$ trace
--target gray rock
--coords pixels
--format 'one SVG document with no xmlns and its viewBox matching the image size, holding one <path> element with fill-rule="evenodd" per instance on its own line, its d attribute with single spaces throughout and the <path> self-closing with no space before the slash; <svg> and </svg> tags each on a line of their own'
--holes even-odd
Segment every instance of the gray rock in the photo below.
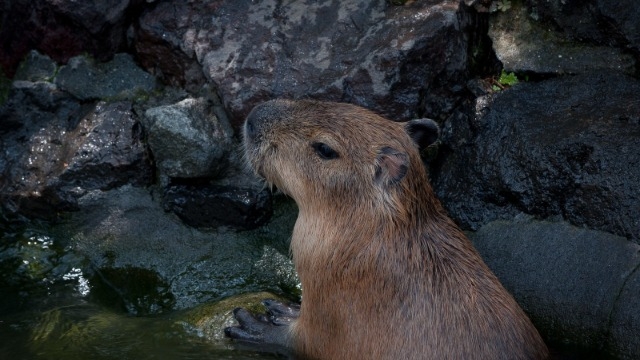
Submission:
<svg viewBox="0 0 640 360">
<path fill-rule="evenodd" d="M 173 1 L 163 2 L 142 18 L 136 46 L 142 63 L 174 79 L 186 81 L 190 78 L 186 73 L 197 60 L 208 80 L 215 84 L 234 126 L 238 126 L 253 106 L 262 101 L 275 97 L 301 98 L 306 97 L 352 102 L 380 112 L 395 120 L 408 120 L 421 111 L 426 116 L 437 117 L 452 110 L 467 70 L 467 37 L 463 31 L 469 22 L 458 1 L 415 2 L 405 6 L 390 6 L 382 1 L 373 2 L 363 0 L 337 1 L 299 1 L 285 4 L 275 0 L 257 2 L 243 0 L 214 3 Z M 187 65 L 179 65 L 185 57 L 191 59 Z"/>
<path fill-rule="evenodd" d="M 637 276 L 629 276 L 640 266 L 640 246 L 620 237 L 602 232 L 577 228 L 564 223 L 539 222 L 524 218 L 514 222 L 498 221 L 486 225 L 470 237 L 485 261 L 530 316 L 537 327 L 551 343 L 580 345 L 595 350 L 612 350 L 623 358 L 638 358 L 640 354 L 637 337 L 640 332 L 640 309 L 637 305 Z"/>
<path fill-rule="evenodd" d="M 228 157 L 231 146 L 232 131 L 229 126 L 214 115 L 211 102 L 203 98 L 194 99 L 188 98 L 175 104 L 156 107 L 146 110 L 143 121 L 149 144 L 161 175 L 173 178 L 217 177 L 228 167 Z"/>
<path fill-rule="evenodd" d="M 65 90 L 80 100 L 109 99 L 117 97 L 121 99 L 132 99 L 142 92 L 152 91 L 156 85 L 155 78 L 137 66 L 129 54 L 116 54 L 112 61 L 104 63 L 96 63 L 84 56 L 80 56 L 70 59 L 68 64 L 61 67 L 56 77 L 55 82 L 59 88 Z"/>
<path fill-rule="evenodd" d="M 270 289 L 277 291 L 294 289 L 299 284 L 292 263 L 288 256 L 288 241 L 296 215 L 294 203 L 280 201 L 272 221 L 267 226 L 251 231 L 215 231 L 203 232 L 184 225 L 171 213 L 165 212 L 149 190 L 128 186 L 105 192 L 99 191 L 90 192 L 78 200 L 83 212 L 72 213 L 68 223 L 58 229 L 72 240 L 70 244 L 75 252 L 88 258 L 93 269 L 117 269 L 121 272 L 129 268 L 140 269 L 154 273 L 168 288 L 167 293 L 175 300 L 171 309 L 183 309 L 206 302 L 219 300 L 240 293 Z"/>
<path fill-rule="evenodd" d="M 441 156 L 432 174 L 434 186 L 438 195 L 453 218 L 464 227 L 474 229 L 492 220 L 511 217 L 521 212 L 544 218 L 560 216 L 573 224 L 610 232 L 640 242 L 640 220 L 637 215 L 640 205 L 637 189 L 640 182 L 640 149 L 637 145 L 640 137 L 640 104 L 637 100 L 640 92 L 640 81 L 617 73 L 605 72 L 553 79 L 538 83 L 521 83 L 492 97 L 479 98 L 473 115 L 452 117 L 443 130 Z"/>
<path fill-rule="evenodd" d="M 625 278 L 625 286 L 619 294 L 616 305 L 611 315 L 610 322 L 611 326 L 609 334 L 608 350 L 620 359 L 626 359 L 631 360 L 640 358 L 640 338 L 638 335 L 640 332 L 640 297 L 640 266 L 636 266 L 631 275 Z M 639 257 L 640 250 L 636 250 L 636 257 Z"/>
<path fill-rule="evenodd" d="M 57 68 L 57 64 L 49 57 L 41 54 L 34 50 L 32 50 L 27 56 L 25 60 L 21 63 L 13 79 L 15 81 L 28 81 L 32 82 L 41 81 L 50 81 L 54 78 Z"/>
<path fill-rule="evenodd" d="M 578 41 L 567 37 L 564 33 L 556 31 L 553 27 L 539 22 L 530 17 L 527 8 L 523 5 L 517 5 L 505 12 L 499 12 L 491 17 L 489 33 L 497 57 L 503 64 L 505 70 L 509 72 L 544 74 L 578 74 L 600 69 L 608 69 L 626 73 L 631 75 L 635 73 L 636 61 L 632 55 L 626 53 L 619 49 L 604 45 L 595 45 Z"/>
</svg>

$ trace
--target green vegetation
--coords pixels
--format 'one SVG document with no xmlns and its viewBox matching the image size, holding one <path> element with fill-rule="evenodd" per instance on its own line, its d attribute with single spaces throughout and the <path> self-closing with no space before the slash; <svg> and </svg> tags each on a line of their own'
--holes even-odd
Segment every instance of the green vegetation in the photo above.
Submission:
<svg viewBox="0 0 640 360">
<path fill-rule="evenodd" d="M 493 83 L 492 88 L 493 91 L 500 91 L 512 86 L 520 82 L 520 81 L 514 72 L 508 73 L 503 69 L 498 79 L 497 80 L 493 79 Z"/>
<path fill-rule="evenodd" d="M 511 8 L 511 1 L 509 0 L 503 0 L 499 1 L 496 1 L 492 3 L 492 7 L 491 8 L 492 12 L 496 11 L 500 11 L 505 12 Z"/>
<path fill-rule="evenodd" d="M 519 79 L 517 77 L 513 72 L 509 73 L 508 73 L 503 69 L 499 78 L 498 81 L 500 84 L 508 86 L 512 86 L 518 83 Z"/>
</svg>

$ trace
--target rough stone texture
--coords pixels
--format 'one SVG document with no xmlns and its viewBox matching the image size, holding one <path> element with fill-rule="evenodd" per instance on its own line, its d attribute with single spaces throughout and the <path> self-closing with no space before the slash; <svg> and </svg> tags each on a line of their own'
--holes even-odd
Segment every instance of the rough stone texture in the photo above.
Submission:
<svg viewBox="0 0 640 360">
<path fill-rule="evenodd" d="M 633 0 L 623 0 L 619 1 L 613 0 L 527 0 L 532 16 L 545 21 L 575 39 L 601 45 L 611 46 L 629 49 L 636 54 L 636 57 L 640 56 L 640 2 Z"/>
<path fill-rule="evenodd" d="M 38 81 L 50 81 L 54 78 L 57 69 L 57 65 L 50 57 L 41 54 L 34 50 L 29 53 L 24 61 L 20 65 L 13 79 L 15 81 L 19 80 L 35 82 Z"/>
<path fill-rule="evenodd" d="M 436 192 L 454 219 L 464 227 L 474 229 L 494 219 L 511 217 L 520 212 L 546 217 L 560 216 L 573 224 L 606 231 L 640 242 L 640 219 L 637 215 L 640 208 L 640 199 L 636 185 L 640 183 L 640 149 L 637 145 L 640 137 L 640 82 L 624 75 L 609 72 L 559 78 L 537 83 L 522 83 L 495 95 L 493 100 L 479 97 L 475 115 L 452 117 L 443 130 L 441 157 L 432 174 Z"/>
<path fill-rule="evenodd" d="M 69 58 L 87 52 L 101 60 L 105 60 L 126 47 L 126 33 L 131 16 L 145 0 L 70 1 L 50 0 L 33 1 L 29 0 L 2 1 L 0 8 L 0 65 L 8 76 L 12 77 L 18 65 L 29 51 L 35 49 L 59 62 L 66 62 Z"/>
<path fill-rule="evenodd" d="M 636 61 L 633 55 L 624 52 L 607 44 L 598 45 L 577 41 L 548 25 L 532 19 L 527 8 L 520 5 L 516 5 L 505 12 L 498 12 L 492 16 L 488 33 L 492 41 L 495 53 L 504 66 L 505 70 L 511 72 L 545 74 L 576 74 L 588 72 L 597 69 L 607 69 L 634 74 L 636 70 Z"/>
<path fill-rule="evenodd" d="M 56 77 L 55 82 L 61 89 L 66 91 L 83 101 L 97 99 L 112 98 L 116 97 L 129 99 L 134 97 L 140 92 L 150 92 L 156 87 L 156 79 L 148 73 L 137 67 L 131 56 L 127 54 L 116 54 L 112 61 L 97 64 L 84 56 L 80 56 L 70 59 L 68 64 L 61 67 Z"/>
<path fill-rule="evenodd" d="M 623 358 L 637 359 L 640 355 L 637 335 L 640 331 L 640 309 L 637 298 L 638 291 L 637 276 L 629 277 L 640 264 L 640 246 L 620 237 L 597 231 L 577 228 L 564 223 L 539 222 L 524 218 L 514 222 L 498 221 L 490 223 L 471 236 L 472 240 L 487 264 L 496 274 L 504 285 L 514 296 L 548 340 L 553 343 L 580 345 L 594 350 L 613 351 Z"/>
<path fill-rule="evenodd" d="M 611 327 L 608 348 L 609 351 L 621 359 L 626 359 L 630 360 L 640 358 L 640 337 L 636 335 L 640 332 L 640 292 L 640 265 L 635 269 L 633 274 L 626 279 L 625 286 L 619 295 L 618 301 L 611 318 Z M 636 256 L 639 256 L 640 250 L 637 250 Z"/>
<path fill-rule="evenodd" d="M 47 218 L 55 217 L 57 211 L 77 209 L 77 196 L 87 190 L 98 189 L 108 189 L 126 184 L 146 185 L 152 180 L 151 167 L 140 139 L 140 128 L 128 102 L 90 104 L 82 105 L 60 91 L 52 83 L 15 81 L 9 100 L 0 109 L 0 134 L 3 140 L 0 145 L 0 197 L 2 208 L 10 213 Z"/>
<path fill-rule="evenodd" d="M 148 142 L 161 175 L 178 178 L 214 177 L 222 173 L 228 165 L 228 155 L 230 150 L 232 133 L 230 126 L 216 117 L 213 112 L 213 104 L 203 98 L 188 98 L 175 104 L 156 107 L 146 110 L 143 122 L 148 138 Z"/>
<path fill-rule="evenodd" d="M 163 283 L 169 284 L 168 292 L 174 297 L 173 310 L 188 308 L 209 301 L 214 301 L 241 293 L 271 289 L 278 292 L 295 288 L 298 282 L 292 262 L 286 255 L 288 251 L 288 241 L 296 216 L 294 203 L 280 199 L 277 209 L 268 225 L 252 231 L 227 231 L 220 228 L 216 231 L 204 232 L 186 226 L 171 213 L 165 212 L 149 190 L 137 187 L 125 186 L 107 192 L 93 191 L 78 199 L 83 211 L 72 213 L 68 222 L 60 230 L 67 235 L 75 252 L 87 257 L 93 268 L 100 269 L 104 268 L 115 269 L 139 268 L 156 273 Z"/>
<path fill-rule="evenodd" d="M 143 64 L 176 81 L 189 81 L 193 76 L 187 74 L 194 66 L 193 59 L 199 63 L 207 79 L 215 85 L 234 125 L 238 126 L 253 106 L 262 101 L 275 97 L 301 98 L 306 97 L 352 102 L 380 112 L 394 120 L 406 120 L 418 114 L 437 118 L 452 110 L 461 89 L 467 65 L 467 41 L 463 31 L 468 21 L 458 1 L 448 0 L 415 2 L 405 6 L 390 6 L 383 1 L 350 0 L 346 1 L 298 1 L 286 4 L 275 0 L 256 2 L 247 0 L 216 2 L 187 2 L 175 0 L 162 3 L 142 17 L 136 44 L 137 52 Z M 199 74 L 193 81 L 200 82 Z"/>
<path fill-rule="evenodd" d="M 254 229 L 268 221 L 272 215 L 271 198 L 271 193 L 265 189 L 242 188 L 214 185 L 174 185 L 167 188 L 164 194 L 163 201 L 164 209 L 175 212 L 186 224 L 199 228 L 214 228 L 220 226 L 229 226 L 242 229 Z"/>
</svg>

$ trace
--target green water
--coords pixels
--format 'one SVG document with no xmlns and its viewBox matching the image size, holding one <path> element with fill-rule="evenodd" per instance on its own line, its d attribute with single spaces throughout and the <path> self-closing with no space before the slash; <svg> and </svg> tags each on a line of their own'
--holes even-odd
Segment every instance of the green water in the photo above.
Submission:
<svg viewBox="0 0 640 360">
<path fill-rule="evenodd" d="M 46 228 L 37 226 L 27 229 L 0 228 L 0 359 L 15 360 L 26 359 L 106 359 L 120 360 L 131 359 L 267 359 L 280 358 L 274 354 L 239 348 L 223 336 L 222 328 L 231 323 L 230 311 L 235 305 L 223 302 L 202 305 L 178 311 L 171 310 L 171 301 L 165 309 L 157 307 L 158 301 L 148 302 L 154 307 L 145 313 L 156 315 L 133 316 L 132 312 L 113 299 L 113 294 L 106 296 L 98 291 L 95 272 L 83 257 L 75 253 L 64 239 L 59 239 L 49 233 Z M 251 298 L 246 302 L 257 302 L 259 298 Z M 150 286 L 141 283 L 142 291 Z"/>
</svg>

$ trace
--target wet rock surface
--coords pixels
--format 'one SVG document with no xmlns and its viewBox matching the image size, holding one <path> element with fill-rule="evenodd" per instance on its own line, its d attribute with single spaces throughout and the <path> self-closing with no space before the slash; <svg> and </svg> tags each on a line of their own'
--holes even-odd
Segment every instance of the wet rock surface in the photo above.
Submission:
<svg viewBox="0 0 640 360">
<path fill-rule="evenodd" d="M 143 64 L 172 81 L 195 86 L 202 81 L 200 77 L 191 75 L 195 60 L 199 63 L 206 79 L 215 85 L 231 117 L 232 122 L 236 127 L 257 103 L 275 97 L 301 98 L 308 97 L 352 102 L 380 112 L 395 120 L 408 120 L 420 112 L 435 118 L 450 111 L 467 69 L 467 44 L 463 30 L 467 25 L 464 14 L 457 1 L 438 1 L 416 2 L 408 6 L 392 7 L 381 1 L 316 2 L 308 1 L 286 4 L 275 1 L 265 1 L 258 4 L 244 0 L 213 3 L 172 1 L 162 3 L 142 17 L 136 49 Z"/>
<path fill-rule="evenodd" d="M 17 81 L 13 86 L 10 98 L 0 109 L 0 120 L 2 127 L 3 142 L 0 146 L 0 172 L 3 176 L 0 182 L 0 194 L 3 209 L 9 213 L 53 219 L 58 211 L 77 209 L 77 198 L 86 191 L 96 189 L 107 190 L 124 184 L 149 185 L 152 180 L 152 169 L 141 140 L 140 126 L 129 102 L 83 104 L 61 91 L 53 83 Z"/>
<path fill-rule="evenodd" d="M 219 185 L 175 185 L 167 187 L 163 197 L 163 205 L 166 210 L 173 211 L 184 223 L 197 228 L 213 228 L 221 226 L 229 226 L 241 229 L 254 229 L 264 224 L 272 216 L 271 193 L 266 189 L 243 188 Z"/>
<path fill-rule="evenodd" d="M 640 82 L 633 78 L 613 73 L 593 73 L 584 75 L 554 79 L 538 83 L 524 83 L 488 98 L 478 99 L 476 115 L 453 118 L 443 131 L 443 158 L 440 166 L 434 173 L 433 180 L 437 193 L 452 216 L 464 227 L 474 229 L 492 220 L 509 218 L 521 212 L 544 218 L 559 216 L 576 225 L 607 231 L 640 242 L 640 225 L 637 215 L 640 203 L 635 184 L 640 183 L 640 152 L 637 146 L 640 135 L 640 103 L 638 97 Z"/>
<path fill-rule="evenodd" d="M 129 186 L 125 186 L 108 192 L 96 191 L 91 192 L 79 199 L 83 212 L 75 212 L 61 231 L 70 239 L 72 247 L 86 258 L 99 273 L 107 277 L 103 282 L 116 286 L 112 293 L 125 295 L 135 288 L 120 280 L 123 288 L 119 288 L 117 279 L 127 279 L 121 275 L 129 271 L 141 274 L 137 268 L 147 269 L 145 274 L 153 274 L 154 282 L 166 284 L 167 288 L 155 297 L 154 304 L 163 304 L 168 300 L 170 305 L 157 305 L 158 309 L 172 310 L 188 308 L 209 301 L 214 301 L 243 292 L 269 290 L 282 293 L 296 288 L 297 280 L 291 261 L 287 257 L 289 236 L 296 216 L 295 207 L 289 202 L 280 202 L 273 219 L 268 225 L 250 232 L 224 231 L 202 232 L 186 226 L 174 215 L 166 212 L 154 198 L 155 194 L 146 189 Z M 122 301 L 126 304 L 133 302 L 130 297 L 125 297 Z"/>
</svg>

